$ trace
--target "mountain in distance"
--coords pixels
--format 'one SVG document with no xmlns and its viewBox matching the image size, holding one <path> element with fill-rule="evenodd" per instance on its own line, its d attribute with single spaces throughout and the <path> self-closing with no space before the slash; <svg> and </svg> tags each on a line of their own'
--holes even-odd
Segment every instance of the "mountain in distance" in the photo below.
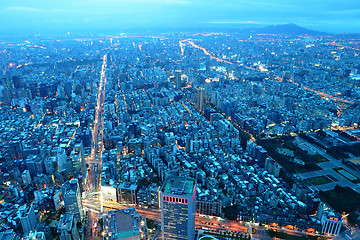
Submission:
<svg viewBox="0 0 360 240">
<path fill-rule="evenodd" d="M 321 35 L 326 34 L 326 33 L 301 27 L 295 24 L 292 23 L 290 24 L 274 25 L 268 26 L 261 28 L 257 29 L 253 29 L 256 33 L 261 34 L 261 33 L 272 34 L 283 34 L 302 35 Z"/>
</svg>

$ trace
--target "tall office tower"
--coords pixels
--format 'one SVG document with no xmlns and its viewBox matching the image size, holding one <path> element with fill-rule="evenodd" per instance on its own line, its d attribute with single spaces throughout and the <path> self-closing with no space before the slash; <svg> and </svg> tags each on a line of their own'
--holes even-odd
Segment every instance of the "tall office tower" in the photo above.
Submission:
<svg viewBox="0 0 360 240">
<path fill-rule="evenodd" d="M 57 158 L 59 171 L 66 169 L 66 164 L 67 156 L 64 148 L 60 148 L 59 146 L 57 153 Z"/>
<path fill-rule="evenodd" d="M 23 146 L 22 142 L 17 139 L 13 140 L 8 143 L 9 147 L 9 149 L 11 160 L 22 159 L 23 159 Z"/>
<path fill-rule="evenodd" d="M 72 151 L 70 155 L 70 159 L 71 158 L 75 176 L 76 177 L 82 176 L 84 179 L 86 175 L 86 170 L 85 155 L 84 153 L 82 141 L 80 140 L 81 141 L 76 141 Z M 85 181 L 82 182 L 83 186 L 81 187 L 84 187 Z"/>
<path fill-rule="evenodd" d="M 4 88 L 3 90 L 2 88 L 2 92 L 4 104 L 9 105 L 11 105 L 11 101 L 16 95 L 15 91 L 13 91 L 14 89 L 14 87 L 11 74 L 8 71 L 6 75 L 2 75 L 1 80 L 2 84 Z"/>
<path fill-rule="evenodd" d="M 32 230 L 34 229 L 37 222 L 35 212 L 34 205 L 32 204 L 30 205 L 24 205 L 19 208 L 20 221 L 23 229 L 23 231 L 26 235 L 27 234 Z"/>
<path fill-rule="evenodd" d="M 284 71 L 283 74 L 283 81 L 289 81 L 291 79 L 291 75 L 290 71 Z"/>
<path fill-rule="evenodd" d="M 196 179 L 172 176 L 166 179 L 161 189 L 161 210 L 162 226 L 161 224 L 162 232 L 162 239 L 170 240 L 175 239 L 177 240 L 182 239 L 193 240 L 195 236 L 195 223 L 196 201 Z"/>
<path fill-rule="evenodd" d="M 59 224 L 58 225 L 57 232 L 58 232 L 60 236 L 59 235 L 60 240 L 76 240 L 80 239 L 77 227 L 76 222 L 74 218 L 74 214 L 70 213 L 66 213 L 63 215 L 61 215 Z"/>
<path fill-rule="evenodd" d="M 13 229 L 9 229 L 3 232 L 0 232 L 0 238 L 1 240 L 6 239 L 14 240 L 12 239 L 18 239 L 18 237 L 16 233 L 15 233 Z"/>
<path fill-rule="evenodd" d="M 62 189 L 64 201 L 66 212 L 74 214 L 74 218 L 77 222 L 82 220 L 84 215 L 82 204 L 81 195 L 79 186 L 78 181 L 77 179 L 73 179 L 63 184 Z"/>
<path fill-rule="evenodd" d="M 196 95 L 195 95 L 196 97 L 195 101 L 196 101 L 195 103 L 198 110 L 202 111 L 203 110 L 204 96 L 204 88 L 200 87 L 197 87 L 196 90 Z"/>
<path fill-rule="evenodd" d="M 175 88 L 176 90 L 180 90 L 181 88 L 181 70 L 175 70 Z"/>
<path fill-rule="evenodd" d="M 27 185 L 32 183 L 31 178 L 30 171 L 28 170 L 23 170 L 25 171 L 21 174 L 21 178 L 22 180 L 24 185 Z"/>
<path fill-rule="evenodd" d="M 8 71 L 7 73 L 1 76 L 1 83 L 5 88 L 6 89 L 12 89 L 14 87 L 12 77 L 10 73 Z"/>
</svg>

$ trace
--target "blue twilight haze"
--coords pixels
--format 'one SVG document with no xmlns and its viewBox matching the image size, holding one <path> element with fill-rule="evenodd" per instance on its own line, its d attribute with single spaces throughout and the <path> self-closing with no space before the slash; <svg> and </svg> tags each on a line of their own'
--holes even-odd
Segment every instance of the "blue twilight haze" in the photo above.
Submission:
<svg viewBox="0 0 360 240">
<path fill-rule="evenodd" d="M 257 27 L 275 24 L 294 23 L 304 27 L 322 31 L 342 33 L 351 32 L 360 32 L 360 1 L 348 0 L 343 1 L 331 0 L 269 0 L 168 0 L 63 0 L 59 1 L 39 0 L 22 0 L 6 1 L 2 0 L 0 4 L 0 10 L 1 34 L 13 33 L 62 32 L 70 31 L 95 32 L 119 31 L 128 29 L 175 28 L 200 27 L 209 28 L 230 27 L 234 28 Z"/>
</svg>

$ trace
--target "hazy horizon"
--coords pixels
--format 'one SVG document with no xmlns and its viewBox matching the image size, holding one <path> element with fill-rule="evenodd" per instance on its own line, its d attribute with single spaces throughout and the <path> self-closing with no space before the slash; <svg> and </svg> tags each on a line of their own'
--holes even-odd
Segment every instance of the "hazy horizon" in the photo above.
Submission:
<svg viewBox="0 0 360 240">
<path fill-rule="evenodd" d="M 67 0 L 52 2 L 54 1 L 35 0 L 31 1 L 23 0 L 0 1 L 0 21 L 3 22 L 0 34 L 5 35 L 17 34 L 56 33 L 72 32 L 77 33 L 104 33 L 140 29 L 146 30 L 163 29 L 174 29 L 199 28 L 206 29 L 263 27 L 263 26 L 293 23 L 309 29 L 332 33 L 360 33 L 360 2 L 342 1 L 295 1 L 275 0 L 271 1 L 257 0 L 253 1 L 237 0 L 148 0 L 79 0 L 75 1 Z"/>
</svg>

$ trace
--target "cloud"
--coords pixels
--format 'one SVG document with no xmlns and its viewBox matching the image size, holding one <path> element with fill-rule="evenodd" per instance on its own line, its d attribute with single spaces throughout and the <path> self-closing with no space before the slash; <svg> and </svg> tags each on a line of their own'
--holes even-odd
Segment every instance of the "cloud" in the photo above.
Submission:
<svg viewBox="0 0 360 240">
<path fill-rule="evenodd" d="M 5 9 L 6 11 L 19 12 L 39 13 L 76 13 L 80 12 L 80 10 L 72 9 L 53 9 L 37 8 L 18 6 L 10 6 Z"/>
<path fill-rule="evenodd" d="M 44 11 L 43 9 L 35 8 L 28 7 L 16 6 L 10 6 L 6 8 L 7 11 L 11 11 L 24 12 L 40 12 Z"/>
<path fill-rule="evenodd" d="M 149 4 L 175 4 L 188 5 L 193 3 L 195 1 L 181 0 L 90 0 L 89 3 L 94 4 L 122 4 L 120 5 L 136 3 Z"/>
<path fill-rule="evenodd" d="M 360 25 L 358 21 L 360 13 L 360 1 L 317 0 L 296 0 L 292 1 L 286 0 L 179 0 L 65 0 L 58 1 L 46 0 L 14 0 L 10 1 L 0 0 L 0 21 L 4 27 L 0 30 L 4 32 L 14 29 L 40 29 L 74 28 L 81 29 L 86 27 L 90 28 L 97 25 L 117 28 L 118 26 L 151 28 L 152 27 L 205 27 L 209 26 L 226 27 L 227 24 L 232 27 L 256 25 L 270 25 L 284 23 L 295 23 L 301 26 L 312 26 L 322 28 L 326 27 L 325 21 L 329 23 L 328 29 L 333 28 L 338 28 L 340 32 L 343 27 L 353 28 L 360 33 Z M 60 19 L 59 24 L 55 23 L 54 19 Z M 335 22 L 339 24 L 330 25 Z"/>
<path fill-rule="evenodd" d="M 214 24 L 262 24 L 262 23 L 255 21 L 211 21 L 207 23 Z"/>
<path fill-rule="evenodd" d="M 149 1 L 156 4 L 174 4 L 187 5 L 192 4 L 192 2 L 184 0 L 152 0 L 154 1 Z M 145 2 L 150 2 L 146 0 L 135 0 L 137 1 L 147 3 Z"/>
<path fill-rule="evenodd" d="M 357 17 L 359 17 L 360 15 L 360 9 L 346 9 L 342 10 L 334 10 L 326 12 L 327 14 L 336 15 L 346 16 L 348 17 L 353 15 Z"/>
</svg>

